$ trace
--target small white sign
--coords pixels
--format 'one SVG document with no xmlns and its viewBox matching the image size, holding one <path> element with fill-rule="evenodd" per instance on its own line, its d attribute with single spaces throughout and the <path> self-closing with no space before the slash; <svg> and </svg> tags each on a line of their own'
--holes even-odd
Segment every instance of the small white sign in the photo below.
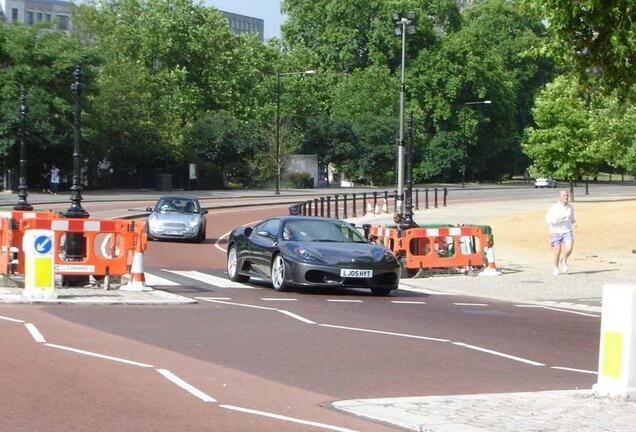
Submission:
<svg viewBox="0 0 636 432">
<path fill-rule="evenodd" d="M 95 273 L 95 265 L 55 265 L 55 272 L 79 273 Z"/>
<path fill-rule="evenodd" d="M 197 175 L 196 164 L 190 163 L 189 166 L 189 179 L 191 180 L 195 180 L 197 179 Z"/>
</svg>

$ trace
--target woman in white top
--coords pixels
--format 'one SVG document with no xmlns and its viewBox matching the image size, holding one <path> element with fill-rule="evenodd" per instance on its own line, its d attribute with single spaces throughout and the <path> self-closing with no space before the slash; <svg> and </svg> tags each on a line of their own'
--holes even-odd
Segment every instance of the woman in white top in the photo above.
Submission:
<svg viewBox="0 0 636 432">
<path fill-rule="evenodd" d="M 559 200 L 550 207 L 547 212 L 545 217 L 546 223 L 550 224 L 550 244 L 553 249 L 554 266 L 553 275 L 559 275 L 560 271 L 567 273 L 569 270 L 567 260 L 572 252 L 574 239 L 572 229 L 575 222 L 574 209 L 569 203 L 569 194 L 567 190 L 561 190 L 559 196 Z M 561 256 L 561 245 L 564 244 L 563 256 Z"/>
</svg>

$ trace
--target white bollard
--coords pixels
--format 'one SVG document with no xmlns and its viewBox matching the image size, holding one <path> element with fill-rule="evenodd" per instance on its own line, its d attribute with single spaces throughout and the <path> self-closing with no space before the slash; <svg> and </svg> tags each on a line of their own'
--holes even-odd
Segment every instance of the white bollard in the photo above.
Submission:
<svg viewBox="0 0 636 432">
<path fill-rule="evenodd" d="M 601 331 L 599 358 L 598 381 L 593 388 L 597 395 L 627 399 L 636 399 L 636 285 L 614 285 L 606 284 L 603 288 Z"/>
<path fill-rule="evenodd" d="M 25 263 L 24 268 L 25 274 L 23 295 L 27 298 L 32 299 L 53 299 L 57 298 L 55 291 L 54 265 L 56 248 L 54 231 L 48 230 L 39 230 L 27 230 L 23 236 L 22 247 L 24 254 Z"/>
</svg>

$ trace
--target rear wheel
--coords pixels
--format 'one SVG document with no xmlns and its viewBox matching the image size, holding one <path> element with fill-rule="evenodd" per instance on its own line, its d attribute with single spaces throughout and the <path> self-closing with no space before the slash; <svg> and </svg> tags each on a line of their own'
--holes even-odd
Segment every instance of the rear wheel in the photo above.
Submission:
<svg viewBox="0 0 636 432">
<path fill-rule="evenodd" d="M 286 267 L 285 262 L 281 254 L 278 254 L 274 257 L 271 268 L 271 273 L 272 285 L 275 290 L 280 291 L 285 291 L 288 289 L 288 285 L 286 282 Z"/>
<path fill-rule="evenodd" d="M 228 250 L 227 259 L 227 270 L 230 280 L 237 282 L 245 282 L 249 280 L 249 277 L 244 275 L 239 274 L 239 270 L 237 253 L 237 249 L 235 245 L 231 245 Z"/>
</svg>

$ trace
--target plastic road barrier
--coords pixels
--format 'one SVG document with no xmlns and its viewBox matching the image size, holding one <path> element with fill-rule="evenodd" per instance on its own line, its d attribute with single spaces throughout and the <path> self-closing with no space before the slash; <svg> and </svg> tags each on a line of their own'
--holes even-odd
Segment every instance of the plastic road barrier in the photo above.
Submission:
<svg viewBox="0 0 636 432">
<path fill-rule="evenodd" d="M 599 358 L 598 383 L 593 387 L 597 395 L 629 399 L 636 399 L 636 285 L 613 285 L 607 284 L 603 288 L 601 331 Z"/>
<path fill-rule="evenodd" d="M 25 269 L 24 290 L 23 295 L 28 298 L 33 299 L 56 299 L 55 288 L 54 267 L 55 261 L 54 257 L 55 251 L 55 236 L 53 231 L 49 230 L 29 230 L 24 235 L 22 239 L 22 248 L 25 260 L 24 265 Z"/>
</svg>

